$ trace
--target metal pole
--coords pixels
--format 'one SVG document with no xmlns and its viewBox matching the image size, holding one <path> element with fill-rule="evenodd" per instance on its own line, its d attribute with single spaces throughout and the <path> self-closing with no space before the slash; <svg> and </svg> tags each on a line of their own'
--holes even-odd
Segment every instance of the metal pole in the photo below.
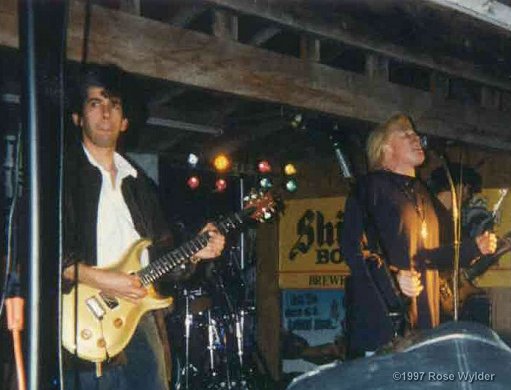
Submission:
<svg viewBox="0 0 511 390">
<path fill-rule="evenodd" d="M 40 281 L 41 277 L 40 258 L 40 226 L 39 222 L 40 206 L 39 188 L 40 190 L 39 155 L 38 147 L 39 141 L 39 121 L 37 109 L 35 42 L 35 29 L 34 2 L 29 0 L 19 2 L 20 34 L 20 48 L 24 42 L 25 76 L 24 96 L 25 106 L 25 126 L 28 155 L 27 161 L 28 181 L 28 205 L 29 223 L 28 234 L 29 238 L 28 265 L 27 321 L 28 353 L 27 366 L 28 388 L 32 390 L 38 390 L 40 378 L 40 355 L 39 351 L 40 337 L 39 305 L 40 301 Z"/>
<path fill-rule="evenodd" d="M 24 269 L 27 273 L 27 369 L 27 389 L 34 390 L 60 388 L 59 371 L 60 352 L 59 333 L 59 316 L 61 239 L 60 215 L 62 174 L 63 102 L 63 87 L 66 40 L 67 5 L 66 1 L 42 0 L 20 0 L 18 4 L 19 22 L 20 50 L 23 59 L 22 102 L 21 116 L 27 153 L 26 163 L 28 216 L 27 221 L 27 257 Z"/>
<path fill-rule="evenodd" d="M 240 241 L 239 245 L 240 255 L 240 269 L 243 271 L 245 268 L 245 234 L 242 229 L 240 236 Z M 242 210 L 244 206 L 244 199 L 243 201 L 245 189 L 244 186 L 244 180 L 243 176 L 239 176 L 239 189 L 240 195 L 239 193 L 240 205 L 240 210 Z"/>
</svg>

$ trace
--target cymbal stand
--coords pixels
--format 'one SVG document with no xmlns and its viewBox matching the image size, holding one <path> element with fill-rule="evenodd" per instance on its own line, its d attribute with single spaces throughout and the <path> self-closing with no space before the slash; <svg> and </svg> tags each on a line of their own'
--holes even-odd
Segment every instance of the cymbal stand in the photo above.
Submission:
<svg viewBox="0 0 511 390">
<path fill-rule="evenodd" d="M 239 359 L 240 370 L 244 369 L 243 368 L 243 337 L 244 321 L 244 317 L 245 313 L 243 309 L 241 309 L 238 315 L 236 312 L 235 317 L 235 324 L 237 344 L 237 352 Z"/>
<path fill-rule="evenodd" d="M 242 390 L 249 389 L 245 374 L 243 357 L 244 355 L 244 344 L 243 337 L 245 316 L 246 312 L 244 309 L 240 309 L 238 314 L 237 312 L 235 315 L 236 338 L 237 340 L 237 353 L 239 360 L 239 376 L 238 385 L 237 389 Z"/>
<path fill-rule="evenodd" d="M 239 371 L 238 380 L 231 380 L 230 370 L 231 364 L 230 366 L 228 355 L 226 355 L 225 360 L 227 372 L 228 384 L 229 389 L 233 386 L 233 388 L 240 390 L 248 389 L 244 369 L 244 329 L 246 310 L 242 308 L 235 308 L 234 303 L 226 292 L 225 285 L 222 277 L 219 273 L 215 272 L 216 284 L 219 289 L 230 314 L 229 318 L 234 320 L 234 328 L 232 332 L 236 338 L 236 354 L 238 355 Z"/>
<path fill-rule="evenodd" d="M 210 365 L 211 376 L 216 378 L 217 374 L 215 370 L 214 350 L 215 336 L 216 331 L 215 327 L 214 322 L 211 316 L 211 311 L 209 308 L 207 312 L 208 314 L 208 345 Z"/>
<path fill-rule="evenodd" d="M 185 381 L 185 389 L 189 390 L 189 383 L 190 361 L 190 332 L 191 326 L 193 322 L 193 313 L 192 315 L 189 306 L 190 300 L 190 296 L 187 290 L 185 288 L 184 292 L 185 298 L 185 306 L 186 311 L 185 318 L 185 365 L 184 369 Z"/>
</svg>

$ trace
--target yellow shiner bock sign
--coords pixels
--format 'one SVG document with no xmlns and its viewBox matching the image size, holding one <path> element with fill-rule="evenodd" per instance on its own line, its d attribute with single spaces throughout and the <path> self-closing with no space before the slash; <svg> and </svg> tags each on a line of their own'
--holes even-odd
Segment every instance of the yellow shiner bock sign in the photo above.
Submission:
<svg viewBox="0 0 511 390">
<path fill-rule="evenodd" d="M 285 212 L 280 221 L 279 228 L 279 287 L 284 288 L 309 288 L 314 289 L 343 288 L 346 276 L 349 275 L 349 270 L 340 253 L 340 238 L 343 216 L 345 197 L 336 197 L 334 198 L 323 198 L 292 200 L 285 203 Z"/>
</svg>

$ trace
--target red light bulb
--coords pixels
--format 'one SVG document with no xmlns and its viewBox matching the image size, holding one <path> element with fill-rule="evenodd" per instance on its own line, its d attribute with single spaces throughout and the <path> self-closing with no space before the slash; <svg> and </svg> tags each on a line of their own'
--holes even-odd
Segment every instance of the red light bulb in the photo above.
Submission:
<svg viewBox="0 0 511 390">
<path fill-rule="evenodd" d="M 262 160 L 258 162 L 258 171 L 263 174 L 265 174 L 270 173 L 272 169 L 270 164 L 269 161 L 265 160 Z"/>
<path fill-rule="evenodd" d="M 216 191 L 221 192 L 225 191 L 225 190 L 227 187 L 227 183 L 225 179 L 221 179 L 221 178 L 216 180 L 215 185 Z"/>
<path fill-rule="evenodd" d="M 197 189 L 200 185 L 200 179 L 196 176 L 190 176 L 187 181 L 187 184 L 189 188 L 193 190 Z"/>
</svg>

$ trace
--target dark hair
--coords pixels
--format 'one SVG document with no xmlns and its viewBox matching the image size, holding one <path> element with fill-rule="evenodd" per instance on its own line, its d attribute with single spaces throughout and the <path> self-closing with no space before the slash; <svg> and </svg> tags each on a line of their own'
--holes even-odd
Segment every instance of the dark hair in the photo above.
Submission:
<svg viewBox="0 0 511 390">
<path fill-rule="evenodd" d="M 88 87 L 103 87 L 110 97 L 120 98 L 122 105 L 124 117 L 128 119 L 130 131 L 122 137 L 122 144 L 121 148 L 129 147 L 129 145 L 136 145 L 139 133 L 139 128 L 146 121 L 148 114 L 147 108 L 140 84 L 130 73 L 126 72 L 116 65 L 110 64 L 106 65 L 94 64 L 81 64 L 79 70 L 75 72 L 75 77 L 70 71 L 71 76 L 75 81 L 71 87 L 68 98 L 69 108 L 72 113 L 82 114 L 83 105 L 87 98 Z"/>
<path fill-rule="evenodd" d="M 122 69 L 115 65 L 86 64 L 81 66 L 80 73 L 77 78 L 76 83 L 73 88 L 71 99 L 71 111 L 75 113 L 82 113 L 83 105 L 87 98 L 88 87 L 103 87 L 110 97 L 120 98 L 123 106 L 125 116 L 128 117 L 126 110 L 130 105 L 129 98 L 126 87 L 126 74 Z"/>
<path fill-rule="evenodd" d="M 459 185 L 461 180 L 466 185 L 470 186 L 473 193 L 477 193 L 481 192 L 482 186 L 482 179 L 480 174 L 473 168 L 466 166 L 461 166 L 458 164 L 453 163 L 448 165 L 454 184 Z M 444 168 L 440 166 L 431 173 L 428 183 L 431 190 L 435 194 L 440 192 L 449 190 L 450 188 L 448 179 Z"/>
</svg>

